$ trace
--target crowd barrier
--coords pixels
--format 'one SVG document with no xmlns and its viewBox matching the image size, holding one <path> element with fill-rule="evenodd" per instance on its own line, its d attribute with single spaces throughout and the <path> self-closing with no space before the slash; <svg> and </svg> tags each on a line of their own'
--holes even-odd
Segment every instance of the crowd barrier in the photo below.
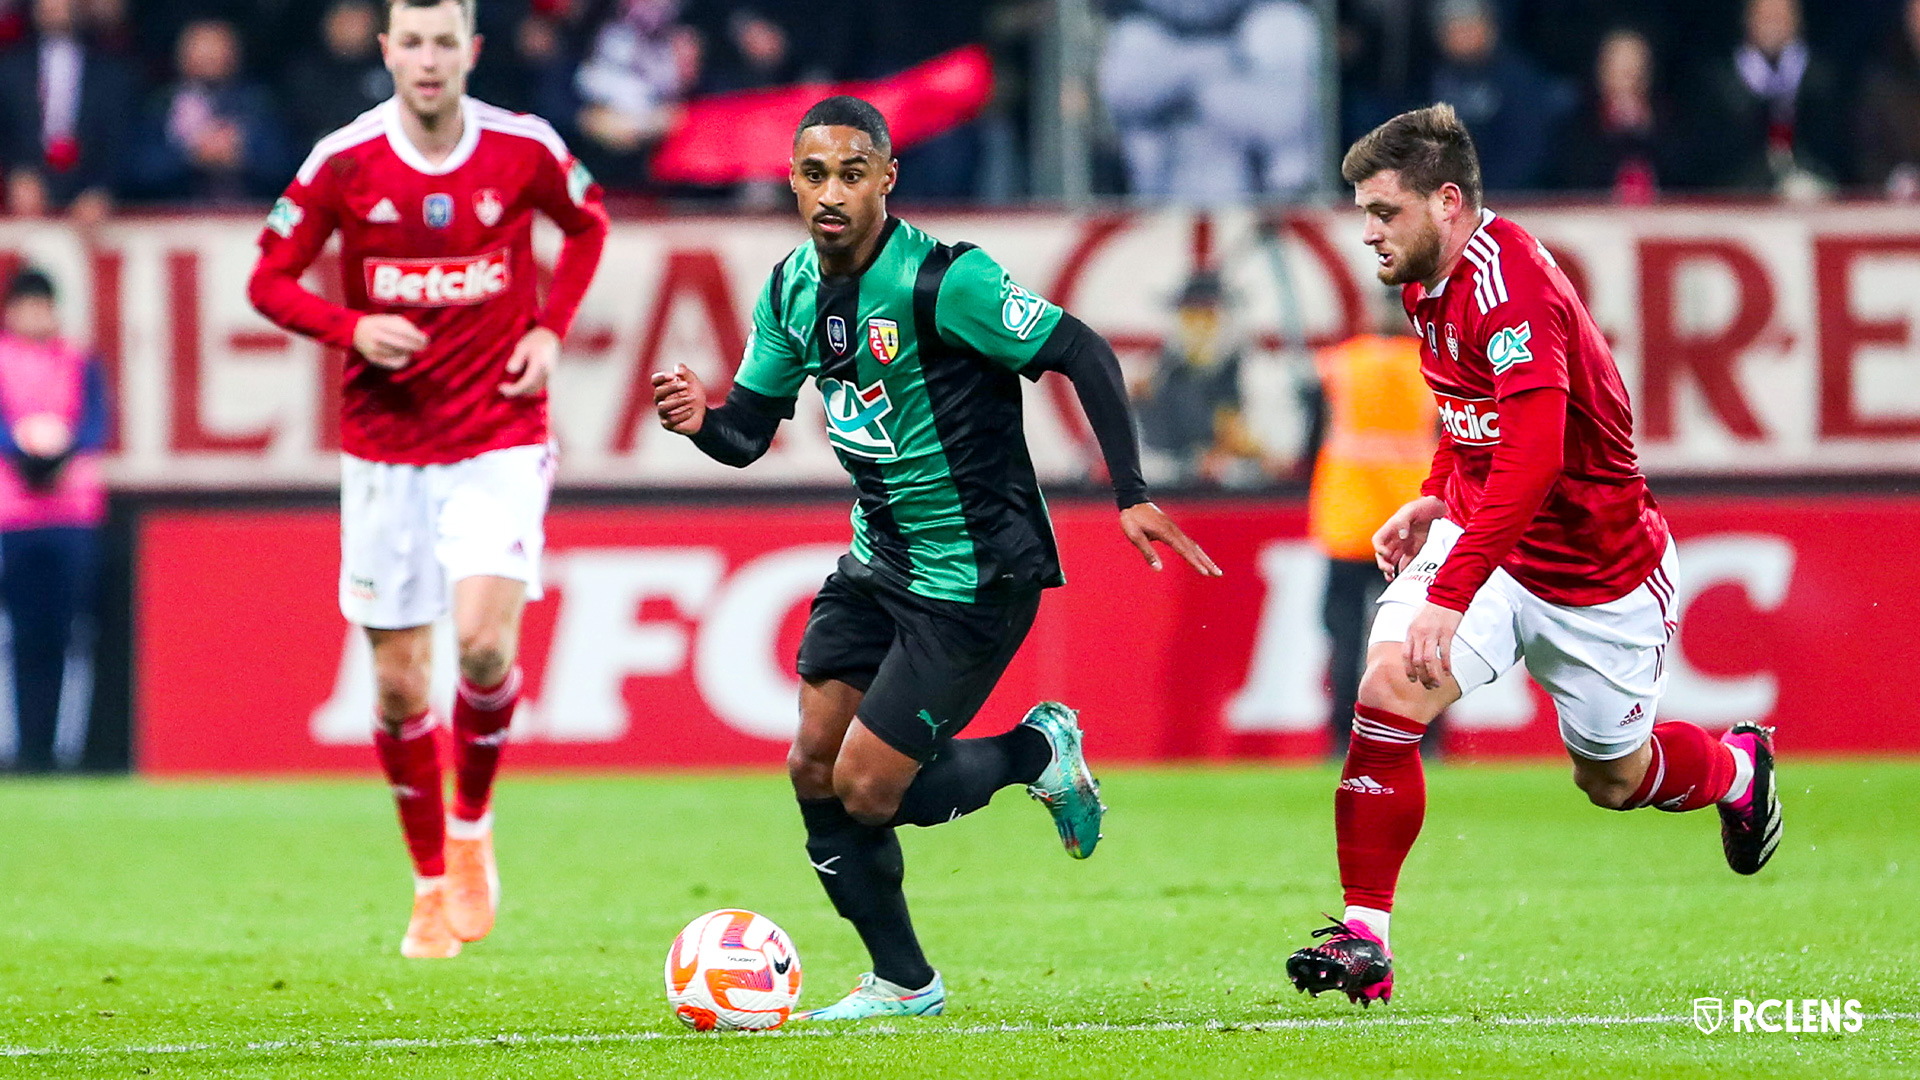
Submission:
<svg viewBox="0 0 1920 1080">
<path fill-rule="evenodd" d="M 528 690 L 511 732 L 515 766 L 542 768 L 776 766 L 795 723 L 796 680 L 790 668 L 808 602 L 847 541 L 845 503 L 756 501 L 727 505 L 649 502 L 628 506 L 560 506 L 550 516 L 545 599 L 528 609 L 523 656 Z M 1324 563 L 1304 538 L 1305 512 L 1296 502 L 1169 500 L 1169 507 L 1227 572 L 1214 582 L 1173 564 L 1154 574 L 1120 536 L 1110 503 L 1069 501 L 1055 509 L 1069 585 L 1048 595 L 1030 638 L 977 723 L 983 733 L 1004 729 L 1037 699 L 1058 698 L 1082 709 L 1095 759 L 1113 762 L 1308 757 L 1324 753 L 1326 639 L 1319 622 Z M 155 509 L 136 529 L 135 766 L 148 773 L 263 773 L 366 768 L 373 696 L 364 642 L 337 614 L 338 518 L 330 509 Z M 1920 589 L 1920 564 L 1899 554 L 1920 530 L 1920 500 L 1893 496 L 1679 496 L 1663 500 L 1680 545 L 1679 635 L 1666 660 L 1672 677 L 1662 714 L 1723 728 L 1744 720 L 1778 725 L 1782 753 L 1920 752 L 1920 731 L 1882 662 L 1903 653 L 1905 599 Z M 1476 757 L 1559 753 L 1551 704 L 1518 672 L 1453 710 L 1452 749 Z M 453 678 L 450 632 L 442 627 L 434 691 L 444 710 Z"/>
</svg>

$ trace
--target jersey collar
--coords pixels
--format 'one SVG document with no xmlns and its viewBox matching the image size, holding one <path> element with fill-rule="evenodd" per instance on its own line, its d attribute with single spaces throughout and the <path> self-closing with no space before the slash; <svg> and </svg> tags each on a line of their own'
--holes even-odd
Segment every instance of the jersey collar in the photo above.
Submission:
<svg viewBox="0 0 1920 1080">
<path fill-rule="evenodd" d="M 1438 298 L 1443 295 L 1448 285 L 1454 277 L 1466 272 L 1471 263 L 1463 255 L 1456 266 L 1455 270 L 1442 280 L 1438 287 L 1424 294 L 1424 299 Z M 1483 207 L 1480 216 L 1480 222 L 1474 233 L 1468 240 L 1469 245 L 1484 232 L 1489 225 L 1495 220 L 1496 216 L 1491 210 Z"/>
<path fill-rule="evenodd" d="M 860 266 L 840 280 L 856 279 L 862 277 L 880 257 L 892 240 L 902 220 L 890 214 L 885 218 L 879 238 L 867 260 Z M 831 277 L 823 273 L 822 278 Z"/>
<path fill-rule="evenodd" d="M 480 126 L 476 117 L 472 98 L 463 96 L 461 101 L 462 135 L 452 152 L 445 160 L 436 165 L 428 161 L 407 137 L 400 123 L 400 104 L 396 95 L 379 105 L 381 119 L 389 145 L 402 162 L 419 173 L 434 176 L 449 174 L 465 164 L 472 155 L 480 138 Z"/>
</svg>

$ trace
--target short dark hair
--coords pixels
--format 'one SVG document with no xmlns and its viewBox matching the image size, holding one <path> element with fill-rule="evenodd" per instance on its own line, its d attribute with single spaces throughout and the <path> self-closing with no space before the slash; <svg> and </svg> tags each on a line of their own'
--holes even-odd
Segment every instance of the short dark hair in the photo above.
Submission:
<svg viewBox="0 0 1920 1080">
<path fill-rule="evenodd" d="M 1449 182 L 1458 186 L 1468 204 L 1477 209 L 1482 205 L 1483 192 L 1480 166 L 1472 137 L 1452 106 L 1444 102 L 1395 116 L 1355 142 L 1343 159 L 1341 171 L 1344 181 L 1355 186 L 1383 171 L 1397 170 L 1402 186 L 1425 197 Z"/>
<path fill-rule="evenodd" d="M 819 126 L 845 126 L 864 132 L 872 139 L 876 149 L 884 156 L 891 157 L 891 137 L 887 121 L 879 109 L 866 100 L 850 95 L 837 95 L 817 102 L 806 112 L 795 131 L 795 144 L 807 129 Z"/>
<path fill-rule="evenodd" d="M 5 303 L 10 304 L 20 299 L 35 298 L 50 300 L 55 298 L 55 289 L 51 278 L 46 272 L 34 267 L 26 267 L 17 271 L 7 283 L 3 293 Z"/>
<path fill-rule="evenodd" d="M 438 6 L 447 0 L 387 0 L 388 22 L 390 28 L 392 9 L 398 7 L 431 8 Z M 455 0 L 462 9 L 468 29 L 473 31 L 477 26 L 477 0 Z"/>
</svg>

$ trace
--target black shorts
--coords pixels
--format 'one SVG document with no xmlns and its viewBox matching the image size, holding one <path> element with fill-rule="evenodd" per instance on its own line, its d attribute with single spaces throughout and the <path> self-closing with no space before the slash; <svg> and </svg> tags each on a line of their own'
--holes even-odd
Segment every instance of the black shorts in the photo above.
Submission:
<svg viewBox="0 0 1920 1080">
<path fill-rule="evenodd" d="M 895 749 L 921 762 L 930 761 L 942 746 L 966 726 L 983 705 L 1030 630 L 1038 609 L 1041 590 L 1037 587 L 974 604 L 921 597 L 888 576 L 877 573 L 850 555 L 844 555 L 814 600 L 798 655 L 797 672 L 807 680 L 831 679 L 847 683 L 865 694 L 856 714 L 865 726 Z"/>
</svg>

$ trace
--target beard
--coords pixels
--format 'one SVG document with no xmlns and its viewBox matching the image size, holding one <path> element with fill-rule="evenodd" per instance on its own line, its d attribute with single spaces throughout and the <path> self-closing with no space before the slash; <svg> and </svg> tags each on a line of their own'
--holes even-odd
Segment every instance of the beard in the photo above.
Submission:
<svg viewBox="0 0 1920 1080">
<path fill-rule="evenodd" d="M 1429 220 L 1422 230 L 1410 240 L 1405 248 L 1396 255 L 1390 267 L 1382 267 L 1377 275 L 1382 284 L 1399 286 L 1426 281 L 1438 271 L 1442 253 L 1441 237 L 1437 225 Z"/>
</svg>

